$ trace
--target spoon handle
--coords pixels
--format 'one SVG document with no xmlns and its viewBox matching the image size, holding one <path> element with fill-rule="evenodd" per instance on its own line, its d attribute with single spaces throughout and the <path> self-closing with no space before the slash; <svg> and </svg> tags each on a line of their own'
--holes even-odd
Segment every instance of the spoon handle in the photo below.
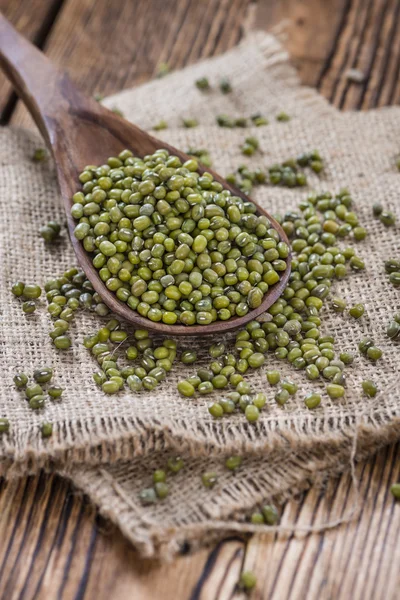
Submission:
<svg viewBox="0 0 400 600">
<path fill-rule="evenodd" d="M 96 111 L 97 103 L 79 92 L 72 83 L 66 73 L 57 69 L 43 53 L 16 31 L 6 18 L 0 12 L 0 66 L 27 107 L 47 144 L 54 151 L 63 134 L 72 124 L 75 112 L 90 108 Z"/>
<path fill-rule="evenodd" d="M 59 101 L 58 93 L 60 75 L 51 63 L 40 51 L 17 32 L 4 16 L 0 14 L 0 65 L 16 91 L 27 107 L 39 129 L 47 142 L 50 142 L 48 119 L 53 115 Z"/>
</svg>

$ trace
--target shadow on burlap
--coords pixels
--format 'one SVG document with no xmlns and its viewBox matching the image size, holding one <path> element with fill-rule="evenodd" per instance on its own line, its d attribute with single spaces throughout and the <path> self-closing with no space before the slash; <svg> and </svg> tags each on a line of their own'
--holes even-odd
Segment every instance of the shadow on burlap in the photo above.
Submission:
<svg viewBox="0 0 400 600">
<path fill-rule="evenodd" d="M 264 167 L 318 147 L 327 165 L 322 176 L 310 175 L 307 190 L 257 187 L 253 197 L 273 214 L 295 209 L 310 189 L 337 192 L 343 185 L 350 188 L 361 223 L 370 231 L 367 240 L 357 244 L 357 253 L 367 262 L 367 269 L 335 284 L 333 294 L 343 296 L 349 303 L 364 302 L 367 314 L 357 322 L 323 307 L 321 331 L 335 334 L 337 351 L 355 351 L 357 361 L 347 369 L 347 388 L 345 400 L 329 400 L 323 382 L 308 382 L 303 373 L 268 355 L 266 366 L 299 383 L 299 392 L 283 407 L 278 406 L 265 379 L 265 367 L 246 376 L 254 391 L 266 391 L 267 403 L 257 424 L 248 424 L 242 413 L 215 421 L 207 411 L 208 404 L 219 396 L 184 399 L 176 392 L 176 382 L 196 369 L 177 364 L 162 385 L 152 392 L 136 394 L 126 391 L 116 396 L 105 396 L 95 385 L 90 374 L 97 368 L 89 352 L 82 345 L 83 336 L 98 329 L 101 320 L 88 313 L 78 315 L 71 329 L 74 344 L 69 352 L 57 352 L 47 336 L 51 325 L 44 303 L 31 318 L 23 315 L 19 302 L 9 292 L 12 281 L 19 279 L 41 283 L 76 263 L 66 232 L 55 248 L 47 249 L 37 233 L 40 226 L 52 218 L 64 220 L 52 163 L 35 164 L 30 160 L 34 148 L 40 143 L 34 133 L 7 129 L 0 130 L 1 278 L 0 295 L 1 325 L 0 350 L 4 379 L 0 397 L 0 415 L 10 419 L 10 434 L 0 437 L 1 471 L 7 478 L 43 469 L 57 469 L 88 494 L 99 507 L 146 556 L 175 554 L 185 539 L 199 544 L 224 531 L 249 531 L 255 528 L 244 520 L 248 511 L 262 500 L 280 501 L 344 469 L 355 460 L 398 438 L 400 406 L 398 398 L 400 357 L 396 345 L 385 336 L 385 325 L 399 306 L 399 293 L 389 282 L 383 268 L 383 258 L 396 256 L 399 250 L 398 228 L 386 229 L 371 216 L 371 205 L 379 200 L 387 209 L 396 210 L 400 177 L 394 166 L 400 135 L 400 109 L 392 108 L 360 113 L 339 114 L 312 90 L 301 87 L 283 49 L 273 37 L 258 33 L 229 53 L 108 99 L 105 104 L 121 108 L 127 117 L 147 129 L 163 117 L 171 126 L 158 136 L 185 151 L 190 146 L 209 148 L 215 170 L 225 175 L 244 163 Z M 61 402 L 49 402 L 41 413 L 33 412 L 11 382 L 16 369 L 31 373 L 40 364 L 54 365 L 56 381 L 66 388 Z M 137 492 L 150 484 L 152 469 L 164 466 L 167 456 L 184 455 L 186 466 L 171 482 L 171 496 L 153 507 L 143 508 L 137 500 Z M 268 127 L 223 130 L 215 125 L 215 115 L 247 116 L 259 111 L 271 120 Z M 356 348 L 360 339 L 368 334 L 385 353 L 376 366 L 360 356 Z M 213 340 L 180 340 L 179 348 L 194 347 L 200 357 L 195 367 L 208 365 L 207 349 Z M 250 159 L 244 158 L 239 147 L 249 134 L 259 137 L 261 151 Z M 235 453 L 244 456 L 243 466 L 235 475 L 223 469 L 223 457 Z M 212 490 L 204 490 L 199 479 L 202 472 L 213 469 L 220 473 L 219 484 Z M 378 382 L 380 393 L 373 401 L 361 395 L 361 380 L 372 379 Z M 313 412 L 304 406 L 305 394 L 319 388 L 324 402 Z M 206 73 L 215 90 L 206 95 L 195 88 L 193 81 Z M 230 77 L 235 91 L 225 97 L 217 91 L 220 76 Z M 40 423 L 50 420 L 55 428 L 51 439 L 41 439 Z M 190 131 L 181 127 L 181 116 L 199 118 L 200 126 Z M 293 117 L 289 123 L 277 123 L 274 116 L 283 109 Z"/>
</svg>

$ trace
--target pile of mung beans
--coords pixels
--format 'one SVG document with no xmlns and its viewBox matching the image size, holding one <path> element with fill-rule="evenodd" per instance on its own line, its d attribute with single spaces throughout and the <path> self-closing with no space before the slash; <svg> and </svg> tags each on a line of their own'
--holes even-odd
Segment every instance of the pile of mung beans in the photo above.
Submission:
<svg viewBox="0 0 400 600">
<path fill-rule="evenodd" d="M 116 319 L 112 319 L 96 333 L 85 337 L 83 343 L 97 361 L 100 369 L 93 373 L 93 378 L 96 384 L 107 394 L 114 394 L 118 392 L 126 385 L 131 391 L 136 392 L 143 390 L 152 390 L 164 380 L 171 369 L 177 354 L 177 345 L 174 339 L 164 339 L 161 345 L 154 347 L 153 341 L 146 330 L 134 330 L 133 339 L 128 339 L 128 332 L 121 328 L 121 323 Z M 120 367 L 120 355 L 117 350 L 122 347 L 125 341 L 127 346 L 123 349 L 128 365 Z"/>
<path fill-rule="evenodd" d="M 187 397 L 212 393 L 215 389 L 222 390 L 232 388 L 209 407 L 210 414 L 216 418 L 239 411 L 243 412 L 249 422 L 256 422 L 266 402 L 266 395 L 253 390 L 245 380 L 245 374 L 264 365 L 267 353 L 273 353 L 277 359 L 290 362 L 296 370 L 303 371 L 309 381 L 321 380 L 326 382 L 326 393 L 332 400 L 345 396 L 346 379 L 345 367 L 353 362 L 354 354 L 347 352 L 337 352 L 334 347 L 335 339 L 333 335 L 323 335 L 320 330 L 321 324 L 320 312 L 329 296 L 333 281 L 347 277 L 350 272 L 363 270 L 365 266 L 353 247 L 341 247 L 340 242 L 350 238 L 356 243 L 366 238 L 367 232 L 359 223 L 357 215 L 352 209 L 353 202 L 348 190 L 344 189 L 334 197 L 331 193 L 311 194 L 300 204 L 300 213 L 290 211 L 278 219 L 290 239 L 293 253 L 292 270 L 288 284 L 281 297 L 268 309 L 269 320 L 263 322 L 253 321 L 236 334 L 235 352 L 230 352 L 223 342 L 214 343 L 209 350 L 211 360 L 208 369 L 202 367 L 192 376 L 180 382 L 177 387 L 181 394 Z M 266 373 L 269 384 L 273 386 L 280 384 L 275 394 L 275 402 L 282 407 L 297 392 L 298 386 L 290 380 L 280 381 L 280 371 L 270 371 Z M 359 346 L 360 353 L 372 362 L 381 359 L 382 351 L 370 340 L 361 340 Z M 315 409 L 321 404 L 322 396 L 311 389 L 303 401 L 309 409 Z M 358 319 L 364 315 L 364 306 L 359 302 L 348 310 L 349 317 Z M 334 296 L 331 307 L 345 317 L 346 302 Z M 369 381 L 362 384 L 363 391 L 369 398 L 378 393 L 375 384 Z"/>
<path fill-rule="evenodd" d="M 55 401 L 59 401 L 63 393 L 63 388 L 57 385 L 52 385 L 46 388 L 46 385 L 53 379 L 53 368 L 46 366 L 39 366 L 33 373 L 33 381 L 31 382 L 25 372 L 20 371 L 15 374 L 13 380 L 16 387 L 20 390 L 25 392 L 25 397 L 29 406 L 33 410 L 38 411 L 44 408 L 46 403 L 46 391 L 49 400 Z M 43 422 L 41 426 L 42 437 L 46 438 L 51 436 L 53 432 L 53 425 L 49 422 Z M 0 432 L 4 431 L 5 425 L 8 432 L 9 427 L 9 423 L 7 419 L 0 419 Z"/>
<path fill-rule="evenodd" d="M 77 310 L 82 308 L 91 310 L 101 317 L 108 315 L 109 311 L 108 307 L 103 303 L 100 296 L 94 290 L 92 285 L 86 277 L 84 272 L 75 267 L 66 270 L 61 277 L 49 279 L 45 284 L 46 297 L 48 304 L 47 310 L 53 320 L 54 328 L 49 334 L 56 348 L 62 350 L 68 350 L 71 346 L 71 339 L 68 334 L 71 322 Z"/>
<path fill-rule="evenodd" d="M 233 195 L 207 173 L 200 174 L 197 161 L 210 162 L 208 150 L 191 148 L 191 159 L 184 163 L 163 149 L 140 160 L 127 150 L 98 167 L 90 165 L 80 174 L 82 189 L 74 195 L 71 213 L 78 222 L 74 233 L 93 258 L 93 262 L 106 286 L 133 310 L 155 322 L 191 324 L 206 324 L 244 314 L 261 304 L 263 296 L 285 270 L 289 249 L 265 217 L 257 216 L 255 206 Z M 330 294 L 332 283 L 366 267 L 353 248 L 342 244 L 349 238 L 356 243 L 365 239 L 367 231 L 359 224 L 348 189 L 335 194 L 311 194 L 299 204 L 299 212 L 290 211 L 277 219 L 291 241 L 293 259 L 289 282 L 281 297 L 267 312 L 268 320 L 251 322 L 236 334 L 234 349 L 222 342 L 214 342 L 209 349 L 210 364 L 178 384 L 178 391 L 186 398 L 218 392 L 222 395 L 207 408 L 215 419 L 241 411 L 249 423 L 256 422 L 267 401 L 266 394 L 252 389 L 245 377 L 247 371 L 263 367 L 268 353 L 287 361 L 310 381 L 326 380 L 326 394 L 334 400 L 345 396 L 346 380 L 345 368 L 355 360 L 353 353 L 336 351 L 334 335 L 322 335 L 320 312 Z M 107 394 L 114 394 L 126 387 L 133 391 L 152 390 L 164 380 L 177 358 L 186 366 L 198 360 L 195 350 L 178 350 L 176 342 L 170 338 L 155 346 L 147 331 L 137 329 L 131 338 L 119 321 L 112 318 L 95 333 L 85 337 L 83 343 L 97 361 L 99 368 L 93 375 L 94 382 Z M 78 308 L 88 309 L 104 317 L 109 311 L 82 272 L 72 267 L 60 277 L 46 281 L 45 289 L 49 312 L 55 323 L 50 335 L 56 348 L 67 350 L 72 343 L 68 333 L 70 322 Z M 234 173 L 226 179 L 248 193 L 254 184 L 305 185 L 307 181 L 302 169 L 309 167 L 318 174 L 324 166 L 318 151 L 313 151 L 269 168 L 269 175 L 259 169 L 254 171 L 243 165 L 238 168 L 240 182 Z M 14 384 L 25 391 L 31 409 L 41 410 L 46 402 L 42 385 L 52 378 L 52 368 L 44 367 L 35 371 L 32 385 L 23 372 L 15 374 Z M 169 459 L 166 471 L 158 468 L 153 475 L 153 485 L 139 494 L 142 504 L 150 504 L 168 496 L 167 472 L 175 474 L 183 467 L 182 458 Z M 298 392 L 298 385 L 289 379 L 281 380 L 279 369 L 265 372 L 269 385 L 276 387 L 275 402 L 282 407 Z M 22 299 L 24 313 L 33 312 L 41 295 L 40 286 L 19 281 L 12 286 L 13 294 Z M 330 300 L 331 308 L 345 317 L 362 318 L 366 309 L 360 302 L 350 307 L 338 296 Z M 273 505 L 265 505 L 249 517 L 252 523 L 276 524 L 279 514 Z M 360 355 L 374 363 L 381 358 L 382 352 L 369 337 L 358 344 Z M 372 211 L 386 227 L 394 225 L 396 216 L 375 204 Z M 398 286 L 399 260 L 386 260 L 385 268 L 393 284 Z M 303 400 L 311 411 L 321 405 L 322 395 L 311 390 Z M 56 223 L 50 222 L 40 232 L 47 241 L 55 240 L 60 230 Z M 386 333 L 392 340 L 400 336 L 400 316 L 394 315 Z M 200 476 L 204 487 L 211 488 L 219 481 L 216 471 L 206 471 Z M 372 379 L 361 382 L 365 397 L 373 398 L 379 391 Z M 244 154 L 251 155 L 258 150 L 258 139 L 248 136 L 243 147 Z M 226 458 L 225 467 L 235 472 L 242 464 L 241 455 Z M 237 119 L 232 123 L 220 117 L 221 126 L 246 126 L 246 119 Z M 49 398 L 58 399 L 64 390 L 56 385 L 47 390 Z M 52 436 L 52 423 L 43 422 L 42 437 Z M 6 418 L 0 418 L 0 433 L 8 433 L 10 424 Z M 391 492 L 400 498 L 400 484 L 394 484 Z M 262 115 L 256 115 L 252 123 L 264 124 Z M 221 83 L 221 91 L 229 93 L 229 82 Z M 121 366 L 118 359 L 122 353 L 128 364 Z M 276 118 L 285 122 L 289 118 L 283 113 Z"/>
<path fill-rule="evenodd" d="M 305 152 L 301 154 L 296 158 L 290 158 L 279 164 L 272 165 L 265 171 L 259 167 L 252 171 L 248 165 L 243 164 L 238 167 L 236 172 L 227 174 L 226 179 L 230 184 L 234 185 L 246 194 L 250 194 L 254 186 L 264 185 L 281 186 L 290 188 L 306 186 L 308 182 L 305 170 L 308 167 L 317 174 L 322 173 L 324 166 L 324 161 L 317 149 L 309 152 Z M 242 148 L 242 153 L 251 157 L 259 148 L 259 144 L 257 138 L 251 136 L 246 138 Z"/>
<path fill-rule="evenodd" d="M 11 290 L 14 296 L 22 300 L 22 309 L 25 314 L 31 314 L 36 311 L 37 301 L 40 297 L 42 293 L 41 287 L 34 283 L 26 283 L 20 280 L 15 282 L 12 286 Z"/>
<path fill-rule="evenodd" d="M 166 498 L 169 492 L 169 487 L 167 481 L 167 477 L 170 475 L 175 475 L 184 467 L 184 463 L 181 457 L 170 457 L 167 462 L 166 469 L 157 469 L 153 472 L 152 481 L 153 485 L 154 486 L 142 489 L 139 493 L 139 500 L 144 505 L 154 504 L 158 500 L 162 500 Z"/>
<path fill-rule="evenodd" d="M 186 154 L 190 156 L 192 158 L 201 162 L 203 166 L 210 167 L 212 166 L 212 161 L 208 149 L 204 148 L 189 147 L 186 151 Z"/>
<path fill-rule="evenodd" d="M 207 325 L 217 320 L 225 321 L 235 316 L 242 316 L 261 305 L 265 293 L 279 281 L 282 272 L 286 271 L 289 248 L 265 216 L 257 216 L 254 203 L 233 195 L 207 172 L 199 173 L 197 160 L 191 158 L 185 162 L 161 149 L 143 158 L 134 157 L 130 151 L 124 150 L 116 157 L 109 158 L 106 164 L 99 166 L 88 165 L 80 175 L 82 190 L 74 194 L 71 214 L 78 222 L 73 233 L 92 257 L 92 261 L 106 287 L 133 310 L 153 322 L 189 325 Z"/>
<path fill-rule="evenodd" d="M 54 242 L 58 238 L 60 234 L 61 228 L 60 224 L 54 221 L 50 221 L 45 225 L 40 228 L 40 234 L 45 241 L 49 243 Z"/>
<path fill-rule="evenodd" d="M 366 238 L 366 230 L 359 225 L 356 213 L 352 211 L 352 199 L 347 189 L 334 196 L 329 193 L 311 194 L 300 204 L 300 212 L 289 212 L 278 219 L 291 241 L 293 253 L 292 274 L 282 296 L 267 312 L 269 319 L 265 322 L 253 321 L 237 334 L 233 352 L 222 342 L 213 343 L 209 351 L 211 361 L 208 368 L 201 367 L 194 375 L 178 383 L 178 391 L 185 397 L 209 394 L 219 389 L 224 396 L 209 406 L 209 412 L 215 419 L 241 410 L 250 423 L 257 421 L 267 399 L 265 394 L 251 388 L 245 378 L 246 371 L 263 367 L 268 352 L 273 352 L 276 358 L 289 361 L 296 370 L 303 370 L 308 380 L 327 380 L 326 391 L 331 398 L 341 398 L 345 393 L 346 378 L 344 368 L 353 362 L 354 356 L 347 352 L 335 353 L 333 336 L 320 334 L 321 319 L 319 314 L 330 293 L 332 282 L 347 276 L 350 270 L 362 270 L 365 266 L 352 247 L 341 248 L 336 244 L 350 236 L 356 243 Z M 156 347 L 146 330 L 135 330 L 132 340 L 117 319 L 112 319 L 97 332 L 85 337 L 84 344 L 96 359 L 100 369 L 93 374 L 94 381 L 107 393 L 115 394 L 126 386 L 133 391 L 152 390 L 164 380 L 177 357 L 186 365 L 196 363 L 197 356 L 194 350 L 183 350 L 178 356 L 177 343 L 169 338 Z M 78 308 L 89 309 L 104 317 L 109 312 L 81 270 L 72 267 L 60 277 L 45 282 L 48 310 L 54 321 L 54 328 L 50 335 L 57 349 L 68 349 L 72 343 L 68 333 L 70 322 Z M 261 281 L 249 277 L 236 284 L 247 297 L 259 292 L 259 283 L 270 281 L 272 272 L 277 282 L 279 267 L 284 268 L 285 262 L 279 253 L 280 243 L 274 236 L 275 230 L 265 231 L 263 262 L 260 255 L 259 263 L 267 266 Z M 270 385 L 280 384 L 275 394 L 275 402 L 282 407 L 298 390 L 297 384 L 288 379 L 280 382 L 280 372 L 266 372 Z M 370 339 L 360 340 L 359 352 L 371 361 L 378 361 L 383 352 Z M 42 294 L 39 286 L 17 282 L 11 290 L 18 296 L 38 298 Z M 310 410 L 320 406 L 322 397 L 311 390 L 303 401 Z M 221 298 L 219 286 L 209 286 L 202 292 L 214 289 L 215 295 L 204 299 L 213 302 L 211 310 L 224 310 L 214 301 Z M 344 315 L 347 302 L 335 296 L 331 302 L 332 309 Z M 364 315 L 364 306 L 359 302 L 348 310 L 349 317 L 360 318 Z M 363 392 L 370 398 L 377 393 L 375 383 L 363 382 Z M 139 279 L 130 270 L 130 284 L 134 286 Z M 186 277 L 175 286 L 178 290 L 190 280 Z M 124 366 L 119 365 L 121 352 L 129 363 Z M 240 266 L 235 270 L 238 276 L 245 268 Z M 193 308 L 205 308 L 203 304 L 194 303 Z M 289 249 L 284 245 L 284 256 Z"/>
</svg>

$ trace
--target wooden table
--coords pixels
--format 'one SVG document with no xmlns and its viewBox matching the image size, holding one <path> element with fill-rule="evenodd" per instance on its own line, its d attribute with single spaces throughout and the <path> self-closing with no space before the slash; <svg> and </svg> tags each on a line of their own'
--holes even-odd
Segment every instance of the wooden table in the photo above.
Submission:
<svg viewBox="0 0 400 600">
<path fill-rule="evenodd" d="M 400 581 L 399 556 L 400 505 L 395 505 L 388 490 L 391 483 L 400 479 L 399 446 L 387 448 L 356 469 L 359 480 L 358 512 L 352 521 L 335 530 L 307 536 L 256 535 L 247 540 L 231 538 L 210 549 L 205 549 L 162 566 L 141 560 L 117 530 L 97 517 L 95 509 L 61 478 L 42 475 L 0 485 L 0 598 L 4 600 L 42 598 L 113 600 L 210 600 L 240 597 L 234 590 L 241 568 L 254 570 L 259 580 L 252 598 L 341 599 L 399 598 Z M 175 69 L 232 47 L 253 27 L 269 30 L 286 18 L 287 47 L 304 83 L 314 86 L 340 109 L 366 109 L 400 102 L 400 0 L 154 0 L 0 0 L 0 8 L 16 27 L 43 49 L 52 60 L 70 71 L 73 79 L 87 92 L 109 94 L 150 79 L 162 60 Z M 358 495 L 347 474 L 328 485 L 325 496 L 313 489 L 301 501 L 286 504 L 282 520 L 310 524 L 325 521 L 332 513 L 348 514 Z M 0 111 L 2 124 L 27 125 L 27 113 L 4 78 L 0 76 Z M 343 74 L 351 67 L 360 69 L 367 75 L 363 84 L 350 83 Z"/>
</svg>

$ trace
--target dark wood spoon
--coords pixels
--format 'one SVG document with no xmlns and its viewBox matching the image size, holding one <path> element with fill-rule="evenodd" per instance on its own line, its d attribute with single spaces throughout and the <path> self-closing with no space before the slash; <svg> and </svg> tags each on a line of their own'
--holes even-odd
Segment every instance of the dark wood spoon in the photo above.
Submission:
<svg viewBox="0 0 400 600">
<path fill-rule="evenodd" d="M 208 325 L 184 326 L 152 322 L 131 309 L 106 288 L 92 264 L 91 257 L 72 233 L 76 224 L 70 214 L 71 198 L 79 186 L 78 175 L 86 164 L 103 164 L 108 156 L 115 155 L 127 147 L 138 157 L 154 153 L 155 149 L 164 148 L 184 161 L 189 158 L 186 154 L 155 138 L 102 106 L 92 98 L 85 95 L 74 86 L 66 73 L 59 70 L 35 47 L 20 35 L 16 31 L 4 17 L 0 14 L 0 65 L 30 112 L 54 157 L 59 185 L 65 208 L 70 237 L 78 260 L 87 277 L 106 304 L 112 311 L 135 326 L 168 335 L 199 335 L 223 333 L 241 326 L 263 313 L 274 303 L 284 290 L 290 274 L 290 255 L 287 260 L 287 268 L 278 283 L 271 287 L 265 296 L 261 305 L 244 316 L 231 318 L 227 321 L 216 321 Z M 278 232 L 282 240 L 288 243 L 287 237 L 279 224 L 260 206 L 255 203 L 259 213 L 267 217 Z M 227 189 L 246 200 L 246 196 L 211 170 L 207 169 Z M 200 166 L 202 172 L 207 170 Z"/>
</svg>

